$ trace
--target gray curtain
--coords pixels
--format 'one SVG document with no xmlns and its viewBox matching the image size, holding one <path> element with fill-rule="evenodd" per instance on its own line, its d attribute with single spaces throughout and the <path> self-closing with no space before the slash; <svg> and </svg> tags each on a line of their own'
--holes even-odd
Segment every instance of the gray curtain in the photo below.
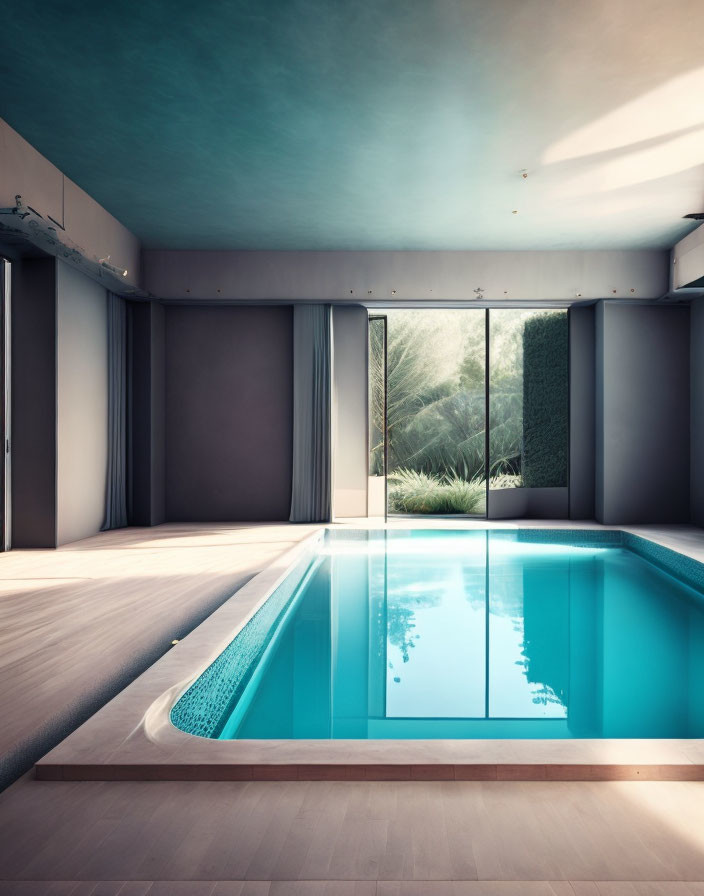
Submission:
<svg viewBox="0 0 704 896">
<path fill-rule="evenodd" d="M 294 305 L 293 331 L 294 337 L 294 372 L 293 376 L 294 396 L 292 497 L 290 518 L 291 522 L 326 522 L 331 520 L 331 307 L 327 304 Z"/>
<path fill-rule="evenodd" d="M 106 490 L 106 511 L 103 530 L 127 526 L 127 484 L 126 479 L 127 445 L 127 312 L 125 300 L 108 292 L 108 460 Z"/>
</svg>

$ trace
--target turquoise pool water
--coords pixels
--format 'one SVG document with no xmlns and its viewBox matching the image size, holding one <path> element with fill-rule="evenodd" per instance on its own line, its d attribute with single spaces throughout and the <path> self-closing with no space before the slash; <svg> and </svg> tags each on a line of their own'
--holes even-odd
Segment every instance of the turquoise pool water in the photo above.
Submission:
<svg viewBox="0 0 704 896">
<path fill-rule="evenodd" d="M 266 603 L 225 652 L 181 698 L 172 711 L 172 722 L 185 731 L 221 739 L 378 738 L 681 738 L 704 736 L 704 570 L 699 564 L 638 538 L 617 532 L 515 530 L 433 531 L 412 530 L 329 534 Z"/>
</svg>

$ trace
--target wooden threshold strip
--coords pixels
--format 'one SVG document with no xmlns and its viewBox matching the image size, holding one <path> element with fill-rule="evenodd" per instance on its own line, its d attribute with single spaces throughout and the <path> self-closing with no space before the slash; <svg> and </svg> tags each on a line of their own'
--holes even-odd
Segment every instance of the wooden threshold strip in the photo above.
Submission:
<svg viewBox="0 0 704 896">
<path fill-rule="evenodd" d="M 430 781 L 445 780 L 470 781 L 704 781 L 704 765 L 694 764 L 405 764 L 196 764 L 177 763 L 153 764 L 148 763 L 120 764 L 58 764 L 40 763 L 35 766 L 36 779 L 46 781 L 246 781 L 337 780 L 341 781 L 404 780 Z"/>
</svg>

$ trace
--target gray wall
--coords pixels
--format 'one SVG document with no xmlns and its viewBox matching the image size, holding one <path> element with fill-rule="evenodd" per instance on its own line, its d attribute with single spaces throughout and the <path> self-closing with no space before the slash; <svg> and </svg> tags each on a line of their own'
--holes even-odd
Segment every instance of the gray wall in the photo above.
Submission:
<svg viewBox="0 0 704 896">
<path fill-rule="evenodd" d="M 164 522 L 165 515 L 165 311 L 163 306 L 155 302 L 128 303 L 129 351 L 129 400 L 130 414 L 128 456 L 128 517 L 130 525 L 151 526 Z"/>
<path fill-rule="evenodd" d="M 288 306 L 250 308 L 166 307 L 165 375 L 166 519 L 172 521 L 286 520 L 290 512 L 292 452 L 292 308 Z"/>
<path fill-rule="evenodd" d="M 595 346 L 595 306 L 572 307 L 569 312 L 570 354 L 570 436 L 569 517 L 576 520 L 593 519 L 595 515 L 595 388 L 596 363 Z"/>
<path fill-rule="evenodd" d="M 690 305 L 691 395 L 691 468 L 690 483 L 691 519 L 694 524 L 704 527 L 704 299 L 694 299 Z"/>
<path fill-rule="evenodd" d="M 489 490 L 487 519 L 518 519 L 522 518 L 545 519 L 568 519 L 568 489 L 564 487 L 553 487 L 551 488 L 511 488 L 495 490 Z"/>
<path fill-rule="evenodd" d="M 151 432 L 151 446 L 150 461 L 152 472 L 150 484 L 151 525 L 162 523 L 166 518 L 166 479 L 165 475 L 166 449 L 166 353 L 165 335 L 166 317 L 164 306 L 152 304 L 151 346 L 152 360 L 150 387 Z"/>
<path fill-rule="evenodd" d="M 594 495 L 595 519 L 604 521 L 604 431 L 603 427 L 604 411 L 604 341 L 603 337 L 605 310 L 603 301 L 595 305 L 595 379 L 594 383 L 595 397 L 594 469 L 595 473 Z"/>
<path fill-rule="evenodd" d="M 367 371 L 368 310 L 360 306 L 335 306 L 333 311 L 333 515 L 337 518 L 367 516 L 368 455 Z"/>
<path fill-rule="evenodd" d="M 57 262 L 57 544 L 64 544 L 96 534 L 104 523 L 107 462 L 108 369 L 107 348 L 107 297 L 105 289 L 63 263 Z"/>
<path fill-rule="evenodd" d="M 597 374 L 596 379 L 596 500 L 597 520 L 607 524 L 689 522 L 690 378 L 689 355 L 689 308 L 674 306 L 629 306 L 602 302 L 597 310 L 596 329 Z"/>
<path fill-rule="evenodd" d="M 56 503 L 56 262 L 54 258 L 24 258 L 13 263 L 12 278 L 12 514 L 12 545 L 18 548 L 55 547 L 57 536 Z"/>
</svg>

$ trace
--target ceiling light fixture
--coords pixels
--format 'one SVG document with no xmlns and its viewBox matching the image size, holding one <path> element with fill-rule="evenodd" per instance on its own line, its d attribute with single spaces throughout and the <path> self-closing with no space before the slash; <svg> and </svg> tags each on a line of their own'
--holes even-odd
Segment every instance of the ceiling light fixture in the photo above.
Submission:
<svg viewBox="0 0 704 896">
<path fill-rule="evenodd" d="M 108 270 L 113 273 L 119 276 L 126 277 L 129 272 L 125 269 L 120 268 L 110 263 L 111 256 L 109 255 L 105 257 L 98 260 L 100 265 Z"/>
<path fill-rule="evenodd" d="M 67 235 L 63 226 L 47 215 L 48 220 L 33 208 L 24 203 L 21 194 L 16 194 L 14 207 L 0 208 L 0 232 L 7 232 L 17 236 L 48 253 L 66 261 L 76 268 L 82 269 L 95 279 L 101 279 L 105 270 L 115 277 L 122 279 L 128 277 L 128 270 L 110 263 L 110 255 L 103 258 L 88 255 L 85 249 L 73 242 Z M 134 287 L 128 287 L 124 290 L 132 294 L 148 294 Z"/>
</svg>

